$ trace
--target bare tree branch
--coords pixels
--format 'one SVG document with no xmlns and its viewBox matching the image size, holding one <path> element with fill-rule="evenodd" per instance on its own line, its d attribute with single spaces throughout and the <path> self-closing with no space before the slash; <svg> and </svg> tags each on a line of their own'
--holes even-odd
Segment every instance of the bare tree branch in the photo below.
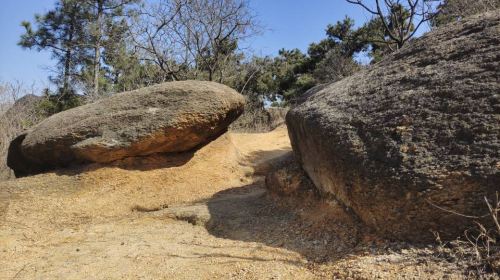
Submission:
<svg viewBox="0 0 500 280">
<path fill-rule="evenodd" d="M 185 71 L 184 75 L 193 75 L 197 77 L 199 72 L 206 72 L 209 80 L 214 80 L 216 75 L 223 75 L 225 66 L 238 47 L 238 42 L 243 39 L 254 34 L 256 24 L 253 16 L 250 12 L 247 0 L 162 0 L 148 6 L 141 13 L 141 19 L 136 25 L 133 38 L 136 49 L 141 50 L 143 56 L 148 56 L 153 59 L 168 76 L 175 76 L 181 71 Z M 220 82 L 221 77 L 217 77 Z"/>
<path fill-rule="evenodd" d="M 415 36 L 416 32 L 421 28 L 422 24 L 431 20 L 434 15 L 431 7 L 425 4 L 430 0 L 408 0 L 404 1 L 400 0 L 375 0 L 375 7 L 372 8 L 362 0 L 345 0 L 348 2 L 360 6 L 364 9 L 378 18 L 382 24 L 386 38 L 385 41 L 385 45 L 391 48 L 391 45 L 396 45 L 398 49 L 408 42 L 411 38 Z"/>
</svg>

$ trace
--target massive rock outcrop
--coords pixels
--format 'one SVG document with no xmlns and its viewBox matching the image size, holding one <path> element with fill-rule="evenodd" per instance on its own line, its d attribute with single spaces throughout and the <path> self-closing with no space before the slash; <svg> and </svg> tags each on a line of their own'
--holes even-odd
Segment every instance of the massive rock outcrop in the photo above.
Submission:
<svg viewBox="0 0 500 280">
<path fill-rule="evenodd" d="M 456 237 L 471 225 L 471 221 L 452 212 L 473 216 L 483 216 L 487 211 L 483 197 L 492 197 L 500 189 L 500 10 L 465 19 L 431 32 L 375 65 L 346 79 L 315 90 L 304 102 L 288 113 L 287 122 L 293 148 L 305 170 L 319 190 L 327 195 L 333 195 L 356 213 L 365 223 L 386 236 L 413 241 L 434 239 L 431 231 L 441 232 L 441 237 Z"/>
<path fill-rule="evenodd" d="M 76 163 L 91 162 L 109 162 L 131 156 L 142 156 L 157 153 L 170 153 L 187 151 L 210 141 L 227 130 L 228 126 L 243 112 L 244 98 L 235 91 L 223 85 L 211 82 L 184 81 L 166 83 L 118 94 L 102 100 L 53 115 L 36 126 L 31 130 L 12 141 L 8 157 L 8 164 L 15 172 L 17 177 Z"/>
</svg>

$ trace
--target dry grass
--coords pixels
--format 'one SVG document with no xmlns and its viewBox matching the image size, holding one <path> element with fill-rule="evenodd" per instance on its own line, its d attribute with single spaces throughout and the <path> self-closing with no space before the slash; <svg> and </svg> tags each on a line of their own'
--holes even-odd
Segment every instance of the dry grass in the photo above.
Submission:
<svg viewBox="0 0 500 280">
<path fill-rule="evenodd" d="M 475 233 L 466 232 L 465 236 L 469 244 L 474 251 L 476 259 L 484 268 L 500 273 L 500 224 L 498 215 L 500 211 L 500 201 L 498 192 L 497 191 L 495 202 L 490 202 L 485 196 L 485 202 L 488 207 L 490 222 L 486 225 L 476 222 L 477 227 Z"/>
<path fill-rule="evenodd" d="M 458 263 L 464 264 L 470 268 L 469 276 L 481 278 L 482 276 L 500 273 L 500 225 L 499 221 L 500 205 L 500 199 L 498 191 L 493 201 L 485 197 L 485 202 L 488 208 L 488 214 L 482 218 L 488 218 L 483 222 L 475 221 L 475 226 L 469 230 L 465 231 L 463 238 L 447 242 L 442 241 L 437 233 L 436 238 L 439 244 L 439 252 L 446 258 L 452 259 Z"/>
</svg>

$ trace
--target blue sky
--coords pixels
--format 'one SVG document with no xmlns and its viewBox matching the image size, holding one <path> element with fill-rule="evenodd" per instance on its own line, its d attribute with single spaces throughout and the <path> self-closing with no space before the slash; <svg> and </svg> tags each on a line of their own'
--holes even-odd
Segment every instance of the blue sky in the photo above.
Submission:
<svg viewBox="0 0 500 280">
<path fill-rule="evenodd" d="M 263 34 L 245 43 L 258 55 L 275 55 L 279 49 L 284 48 L 288 49 L 295 48 L 306 50 L 309 44 L 325 37 L 325 29 L 327 25 L 342 19 L 347 15 L 355 19 L 357 26 L 370 19 L 370 15 L 357 6 L 348 3 L 344 0 L 250 0 L 251 7 L 255 12 L 260 22 L 265 28 Z M 47 84 L 48 73 L 46 68 L 53 65 L 48 52 L 38 52 L 34 50 L 24 50 L 16 45 L 23 30 L 19 23 L 24 20 L 32 20 L 35 13 L 43 13 L 53 8 L 54 0 L 3 0 L 0 12 L 0 80 L 7 81 L 18 80 L 28 84 L 35 83 L 39 85 Z"/>
</svg>

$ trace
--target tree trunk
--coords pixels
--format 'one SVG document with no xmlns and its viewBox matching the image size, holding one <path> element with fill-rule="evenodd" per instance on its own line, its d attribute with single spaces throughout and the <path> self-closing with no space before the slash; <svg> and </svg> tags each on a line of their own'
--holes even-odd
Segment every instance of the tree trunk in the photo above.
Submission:
<svg viewBox="0 0 500 280">
<path fill-rule="evenodd" d="M 103 12 L 103 1 L 101 0 L 97 0 L 97 4 L 96 25 L 97 23 L 95 38 L 94 63 L 94 79 L 93 83 L 94 87 L 94 96 L 97 97 L 99 93 L 99 79 L 100 65 L 101 55 L 100 51 L 101 45 L 101 37 L 102 35 L 101 24 Z"/>
<path fill-rule="evenodd" d="M 66 49 L 65 60 L 64 70 L 63 77 L 63 86 L 62 97 L 64 97 L 68 91 L 69 81 L 69 75 L 70 67 L 71 51 L 70 47 L 67 51 Z"/>
<path fill-rule="evenodd" d="M 75 23 L 71 22 L 69 27 L 67 43 L 67 47 L 65 55 L 64 67 L 63 80 L 63 89 L 61 95 L 61 99 L 63 100 L 67 98 L 67 95 L 69 91 L 69 82 L 71 67 L 71 59 L 73 44 L 74 28 L 74 24 Z"/>
<path fill-rule="evenodd" d="M 213 81 L 213 71 L 210 66 L 208 69 L 209 73 L 208 81 L 209 79 L 209 81 Z"/>
</svg>

